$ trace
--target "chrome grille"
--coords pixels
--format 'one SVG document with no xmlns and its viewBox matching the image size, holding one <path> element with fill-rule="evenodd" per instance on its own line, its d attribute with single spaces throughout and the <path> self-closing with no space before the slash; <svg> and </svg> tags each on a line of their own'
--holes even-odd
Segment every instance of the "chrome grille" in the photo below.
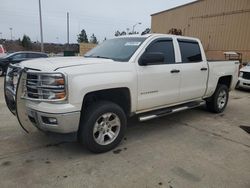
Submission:
<svg viewBox="0 0 250 188">
<path fill-rule="evenodd" d="M 60 99 L 51 99 L 51 93 L 54 94 L 66 93 L 65 85 L 54 85 L 50 83 L 51 75 L 57 75 L 56 77 L 59 75 L 61 76 L 63 74 L 59 73 L 53 73 L 35 72 L 31 72 L 27 71 L 27 75 L 24 86 L 25 86 L 24 98 L 35 100 L 44 101 L 60 101 L 65 99 L 66 98 Z"/>
<path fill-rule="evenodd" d="M 39 75 L 31 73 L 27 73 L 26 87 L 27 97 L 37 99 L 39 99 L 38 87 L 39 81 Z"/>
</svg>

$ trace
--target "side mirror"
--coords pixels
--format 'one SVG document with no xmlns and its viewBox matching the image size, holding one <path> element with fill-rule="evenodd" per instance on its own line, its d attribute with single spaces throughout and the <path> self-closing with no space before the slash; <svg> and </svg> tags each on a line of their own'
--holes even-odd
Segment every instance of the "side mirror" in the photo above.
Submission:
<svg viewBox="0 0 250 188">
<path fill-rule="evenodd" d="M 165 58 L 163 53 L 160 53 L 156 52 L 154 53 L 144 53 L 139 60 L 139 65 L 144 66 L 156 64 L 161 64 L 163 63 Z"/>
</svg>

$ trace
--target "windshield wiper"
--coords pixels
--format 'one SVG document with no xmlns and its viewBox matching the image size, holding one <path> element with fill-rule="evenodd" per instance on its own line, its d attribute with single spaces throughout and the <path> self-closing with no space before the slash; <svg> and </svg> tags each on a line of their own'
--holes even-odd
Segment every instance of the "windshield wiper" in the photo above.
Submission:
<svg viewBox="0 0 250 188">
<path fill-rule="evenodd" d="M 91 56 L 85 56 L 83 57 L 92 58 L 100 58 L 107 59 L 111 59 L 111 58 L 100 56 L 95 56 L 89 55 Z"/>
</svg>

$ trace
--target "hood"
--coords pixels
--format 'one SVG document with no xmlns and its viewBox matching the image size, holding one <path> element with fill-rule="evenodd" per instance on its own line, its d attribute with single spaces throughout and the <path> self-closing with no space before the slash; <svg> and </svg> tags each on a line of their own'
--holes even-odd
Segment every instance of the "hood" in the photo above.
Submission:
<svg viewBox="0 0 250 188">
<path fill-rule="evenodd" d="M 115 62 L 112 60 L 108 59 L 94 58 L 74 57 L 56 57 L 54 58 L 42 58 L 25 61 L 24 61 L 19 64 L 23 67 L 39 70 L 47 72 L 55 71 L 56 69 L 68 67 L 77 66 L 81 66 L 93 64 L 98 64 L 102 63 Z"/>
<path fill-rule="evenodd" d="M 240 71 L 246 72 L 250 72 L 250 66 L 248 66 L 250 65 L 246 66 L 240 69 Z"/>
</svg>

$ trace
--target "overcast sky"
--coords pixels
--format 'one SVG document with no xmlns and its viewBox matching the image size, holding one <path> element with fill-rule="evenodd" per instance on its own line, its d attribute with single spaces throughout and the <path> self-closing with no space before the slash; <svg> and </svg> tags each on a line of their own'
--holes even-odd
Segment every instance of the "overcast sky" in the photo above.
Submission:
<svg viewBox="0 0 250 188">
<path fill-rule="evenodd" d="M 112 38 L 116 30 L 125 30 L 128 28 L 132 30 L 133 25 L 139 21 L 143 24 L 136 26 L 136 30 L 140 32 L 151 25 L 151 14 L 193 1 L 195 0 L 122 0 L 124 1 L 116 0 L 41 0 L 42 4 L 43 30 L 45 42 L 58 42 L 65 43 L 67 39 L 66 36 L 66 12 L 70 12 L 70 42 L 76 42 L 77 36 L 81 29 L 85 29 L 89 37 L 93 32 L 101 42 L 105 37 Z M 33 41 L 40 41 L 39 19 L 38 4 L 38 0 L 0 0 L 0 29 L 1 37 L 10 39 L 10 28 L 13 28 L 13 35 L 15 39 L 20 38 L 26 33 Z"/>
</svg>

